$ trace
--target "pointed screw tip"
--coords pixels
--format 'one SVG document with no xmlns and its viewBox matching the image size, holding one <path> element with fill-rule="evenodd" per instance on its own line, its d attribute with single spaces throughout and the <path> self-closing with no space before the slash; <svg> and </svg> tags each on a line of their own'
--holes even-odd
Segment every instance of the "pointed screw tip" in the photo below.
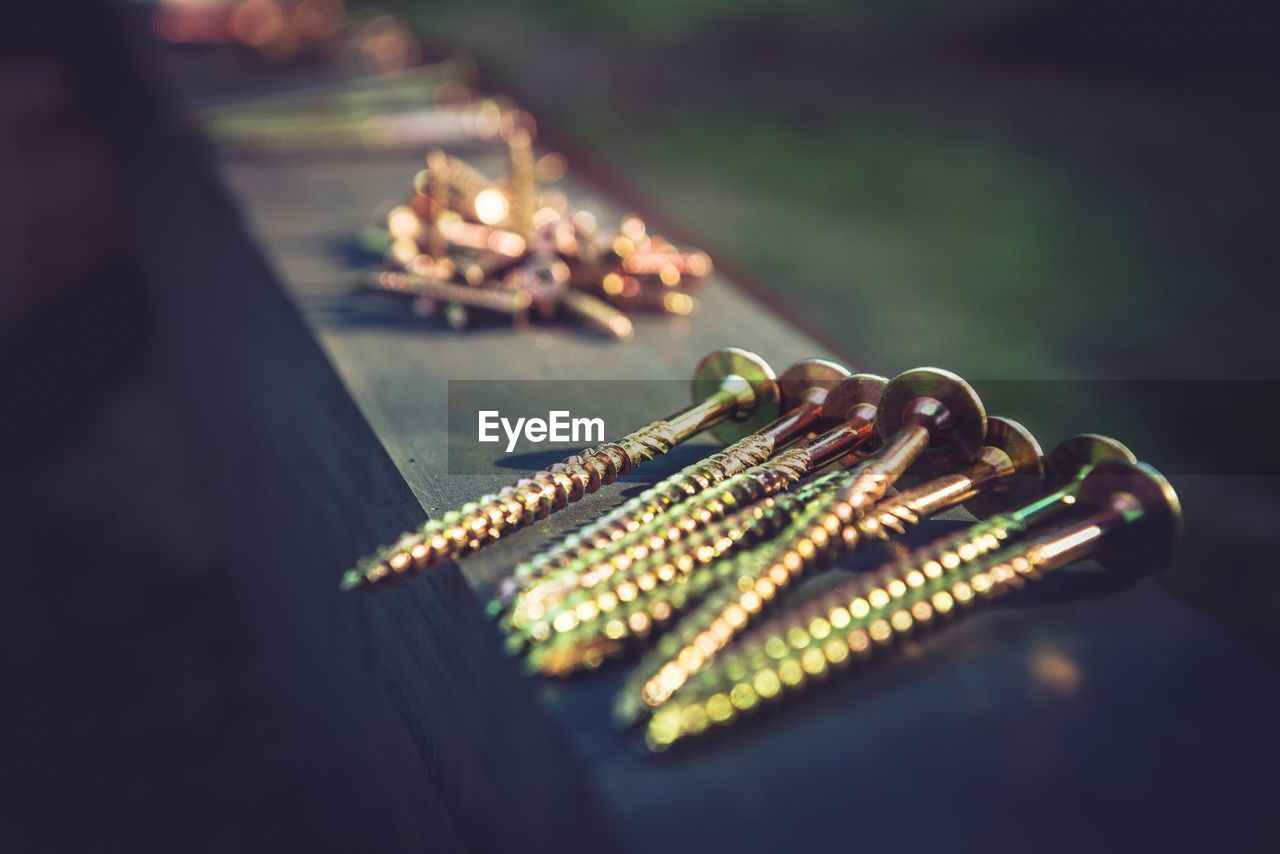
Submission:
<svg viewBox="0 0 1280 854">
<path fill-rule="evenodd" d="M 342 578 L 339 589 L 343 592 L 348 592 L 363 587 L 367 583 L 364 575 L 355 570 L 349 570 Z"/>
</svg>

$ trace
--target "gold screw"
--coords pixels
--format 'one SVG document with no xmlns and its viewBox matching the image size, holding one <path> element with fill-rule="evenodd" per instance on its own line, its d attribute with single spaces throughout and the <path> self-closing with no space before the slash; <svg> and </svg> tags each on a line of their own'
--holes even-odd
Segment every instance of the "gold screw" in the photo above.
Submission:
<svg viewBox="0 0 1280 854">
<path fill-rule="evenodd" d="M 526 292 L 479 288 L 444 282 L 427 277 L 389 271 L 365 273 L 359 279 L 363 286 L 377 291 L 399 293 L 475 308 L 515 315 L 521 315 L 528 311 L 532 302 L 532 296 Z"/>
<path fill-rule="evenodd" d="M 717 566 L 717 588 L 638 664 L 615 703 L 615 718 L 621 726 L 636 722 L 714 660 L 715 654 L 748 628 L 748 624 L 793 580 L 804 575 L 810 566 L 831 557 L 828 549 L 809 548 L 819 538 L 839 552 L 892 532 L 903 533 L 902 525 L 946 508 L 944 498 L 949 495 L 979 516 L 995 512 L 1034 489 L 1037 481 L 1033 438 L 1013 422 L 993 417 L 989 423 L 988 444 L 1003 450 L 1013 464 L 1012 472 L 988 480 L 988 488 L 973 495 L 973 485 L 946 475 L 877 505 L 871 514 L 849 522 L 837 532 L 816 533 L 815 524 L 833 525 L 833 517 L 821 518 L 822 507 L 810 507 L 803 519 L 804 502 L 780 495 L 778 503 L 791 502 L 794 525 L 775 541 Z M 1074 506 L 1084 476 L 1096 465 L 1105 462 L 1137 463 L 1132 451 L 1113 438 L 1084 433 L 1060 442 L 1045 458 L 1045 472 L 1056 490 L 1015 510 L 1001 513 L 928 547 L 935 555 L 922 576 L 908 563 L 896 577 L 882 579 L 879 588 L 899 593 L 936 573 L 994 549 L 1023 532 L 1053 520 Z M 726 541 L 739 546 L 734 529 L 741 530 L 741 543 L 759 541 L 768 531 L 751 536 L 750 508 L 725 522 L 725 531 L 707 530 L 705 542 L 718 546 L 711 555 L 700 551 L 705 541 L 690 542 L 684 550 L 705 564 L 720 556 Z M 578 651 L 575 656 L 600 658 L 613 651 L 605 645 Z M 819 480 L 811 488 L 814 495 L 831 494 Z M 575 655 L 560 651 L 559 660 L 572 662 Z M 926 561 L 918 552 L 913 564 Z M 668 560 L 678 560 L 678 553 L 666 556 Z"/>
<path fill-rule="evenodd" d="M 646 741 L 654 752 L 713 728 L 728 725 L 744 713 L 794 692 L 843 668 L 944 617 L 959 616 L 970 606 L 1031 583 L 1053 570 L 1091 555 L 1111 571 L 1138 578 L 1166 565 L 1176 553 L 1182 534 L 1182 516 L 1177 496 L 1165 478 L 1148 465 L 1115 461 L 1099 463 L 1081 480 L 1075 517 L 1064 525 L 992 553 L 999 537 L 976 526 L 977 539 L 948 538 L 943 547 L 931 546 L 917 552 L 907 568 L 891 563 L 876 572 L 849 580 L 822 595 L 812 603 L 748 634 L 733 654 L 724 656 L 699 679 L 654 713 L 647 726 Z"/>
<path fill-rule="evenodd" d="M 871 437 L 878 399 L 885 388 L 885 379 L 868 374 L 856 374 L 841 381 L 826 395 L 822 411 L 829 419 L 841 418 L 840 423 L 809 443 L 789 449 L 682 502 L 671 511 L 563 569 L 558 576 L 529 592 L 530 609 L 513 611 L 512 624 L 518 628 L 527 625 L 527 638 L 535 644 L 575 629 L 582 620 L 571 593 L 584 590 L 589 597 L 592 590 L 620 573 L 628 583 L 634 579 L 625 574 L 635 563 L 731 513 L 735 509 L 783 491 L 819 467 L 849 452 Z M 545 612 L 541 618 L 532 618 L 531 612 Z"/>
<path fill-rule="evenodd" d="M 617 340 L 623 341 L 631 339 L 634 333 L 633 324 L 626 314 L 608 303 L 580 290 L 567 288 L 561 298 L 560 304 L 569 312 L 582 320 L 592 329 Z"/>
<path fill-rule="evenodd" d="M 695 403 L 613 442 L 572 457 L 427 523 L 418 531 L 407 534 L 345 574 L 341 585 L 344 590 L 359 588 L 432 567 L 478 549 L 593 492 L 647 460 L 702 431 L 731 419 L 749 433 L 770 418 L 776 410 L 779 392 L 773 371 L 760 357 L 735 347 L 709 353 L 697 366 L 692 384 Z"/>
<path fill-rule="evenodd" d="M 736 431 L 723 431 L 724 424 L 711 430 L 729 443 L 727 447 L 665 479 L 549 549 L 517 567 L 500 586 L 490 610 L 495 616 L 504 613 L 522 592 L 548 579 L 577 559 L 602 549 L 652 521 L 671 507 L 772 456 L 775 451 L 805 434 L 822 420 L 827 393 L 850 373 L 841 366 L 823 359 L 807 359 L 790 366 L 778 378 L 783 415 L 756 432 L 733 442 Z"/>
<path fill-rule="evenodd" d="M 991 417 L 986 444 L 974 462 L 960 470 L 933 479 L 876 505 L 870 513 L 844 522 L 819 501 L 802 511 L 780 536 L 717 567 L 718 583 L 634 671 L 614 710 L 619 723 L 631 723 L 651 707 L 659 705 L 714 658 L 717 653 L 752 624 L 795 583 L 820 564 L 828 564 L 870 541 L 882 541 L 903 533 L 924 518 L 963 503 L 971 506 L 976 502 L 1016 504 L 1040 492 L 1044 473 L 1043 456 L 1035 437 L 1014 421 Z"/>
<path fill-rule="evenodd" d="M 527 239 L 531 236 L 534 209 L 537 199 L 537 187 L 535 161 L 532 144 L 532 136 L 526 128 L 518 127 L 511 132 L 508 138 L 508 146 L 510 161 L 510 181 L 512 190 L 511 209 L 510 213 L 512 229 Z"/>
</svg>

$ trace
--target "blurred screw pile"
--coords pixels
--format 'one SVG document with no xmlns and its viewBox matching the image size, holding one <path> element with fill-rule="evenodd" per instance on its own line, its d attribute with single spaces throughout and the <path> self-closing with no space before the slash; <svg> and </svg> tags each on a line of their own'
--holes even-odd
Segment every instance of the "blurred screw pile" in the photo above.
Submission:
<svg viewBox="0 0 1280 854">
<path fill-rule="evenodd" d="M 680 249 L 650 230 L 637 215 L 624 216 L 615 228 L 602 226 L 593 212 L 576 207 L 555 185 L 565 172 L 564 159 L 555 154 L 536 155 L 533 148 L 534 122 L 525 113 L 513 110 L 502 115 L 500 133 L 507 146 L 507 170 L 494 179 L 463 159 L 436 149 L 426 156 L 426 167 L 415 175 L 408 201 L 389 210 L 384 223 L 365 230 L 360 242 L 384 254 L 384 269 L 363 275 L 360 283 L 369 289 L 412 296 L 415 311 L 424 316 L 442 314 L 451 327 L 464 328 L 478 315 L 507 315 L 517 324 L 568 316 L 604 336 L 624 341 L 634 334 L 629 312 L 639 310 L 686 316 L 694 309 L 693 295 L 713 268 L 710 258 L 701 251 Z"/>
</svg>

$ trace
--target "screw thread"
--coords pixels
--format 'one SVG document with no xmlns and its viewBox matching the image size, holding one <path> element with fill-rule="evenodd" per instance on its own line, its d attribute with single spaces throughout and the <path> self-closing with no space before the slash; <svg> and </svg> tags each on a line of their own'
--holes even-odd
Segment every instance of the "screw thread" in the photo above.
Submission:
<svg viewBox="0 0 1280 854">
<path fill-rule="evenodd" d="M 920 517 L 904 502 L 890 501 L 879 504 L 867 515 L 842 524 L 842 516 L 827 506 L 808 507 L 775 539 L 735 555 L 718 575 L 723 583 L 716 588 L 642 659 L 624 688 L 616 714 L 621 722 L 635 719 L 643 710 L 634 701 L 639 698 L 648 708 L 663 704 L 677 689 L 709 663 L 719 651 L 750 628 L 778 596 L 813 569 L 835 561 L 870 541 L 886 541 L 919 523 Z"/>
<path fill-rule="evenodd" d="M 454 193 L 466 198 L 471 198 L 494 185 L 491 179 L 477 169 L 461 159 L 446 155 L 444 162 L 445 172 L 445 180 L 449 189 Z"/>
<path fill-rule="evenodd" d="M 736 577 L 744 596 L 755 602 L 754 584 L 757 577 L 778 576 L 771 584 L 779 588 L 817 563 L 846 554 L 867 539 L 885 540 L 920 522 L 909 503 L 894 501 L 877 503 L 894 478 L 873 458 L 852 476 L 838 471 L 820 481 L 799 500 L 775 501 L 767 507 L 744 513 L 742 518 L 705 536 L 716 518 L 727 522 L 731 506 L 747 506 L 784 490 L 807 471 L 808 452 L 799 447 L 745 473 L 672 510 L 673 524 L 661 520 L 616 542 L 604 558 L 587 567 L 571 565 L 555 599 L 549 596 L 541 604 L 542 618 L 528 622 L 523 639 L 508 641 L 513 651 L 527 644 L 554 642 L 555 649 L 530 653 L 530 663 L 537 669 L 560 675 L 594 665 L 622 650 L 627 639 L 647 637 L 656 625 L 664 624 L 717 589 L 719 582 Z M 728 564 L 716 565 L 726 554 L 771 535 L 790 523 L 777 539 L 736 557 Z M 763 603 L 757 602 L 736 627 L 742 629 Z M 733 488 L 754 483 L 760 491 L 733 494 Z M 799 517 L 789 518 L 807 503 Z"/>
<path fill-rule="evenodd" d="M 665 419 L 652 423 L 613 443 L 608 443 L 569 458 L 424 524 L 419 531 L 406 533 L 394 543 L 359 564 L 344 577 L 343 588 L 350 589 L 421 571 L 479 549 L 504 535 L 539 520 L 630 472 L 635 466 L 669 450 L 677 442 L 676 431 Z"/>
<path fill-rule="evenodd" d="M 561 304 L 566 310 L 583 320 L 587 325 L 598 332 L 619 340 L 629 340 L 633 335 L 634 331 L 632 322 L 625 313 L 605 301 L 580 290 L 570 289 L 562 295 Z"/>
<path fill-rule="evenodd" d="M 361 280 L 365 286 L 372 289 L 440 300 L 506 314 L 518 314 L 528 310 L 532 301 L 530 294 L 522 291 L 505 291 L 454 284 L 411 274 L 389 271 L 381 271 L 363 276 Z"/>
<path fill-rule="evenodd" d="M 620 581 L 614 586 L 578 603 L 570 612 L 578 619 L 575 627 L 541 624 L 548 637 L 534 637 L 543 642 L 528 651 L 529 665 L 544 674 L 562 676 L 597 665 L 641 641 L 730 584 L 736 562 L 720 559 L 729 551 L 778 533 L 804 508 L 805 496 L 788 493 L 765 499 L 732 515 L 732 526 L 719 531 L 720 522 L 677 546 L 678 557 L 663 553 L 645 561 L 645 569 L 634 579 Z M 509 644 L 513 651 L 520 649 L 516 643 Z"/>
<path fill-rule="evenodd" d="M 988 559 L 1022 528 L 1013 516 L 1001 515 L 914 551 L 909 559 L 848 580 L 762 624 L 742 638 L 739 645 L 703 668 L 695 681 L 681 681 L 679 657 L 646 683 L 643 691 L 657 685 L 660 693 L 640 700 L 652 706 L 669 683 L 675 685 L 664 704 L 659 703 L 648 724 L 645 741 L 657 752 L 677 741 L 732 722 L 766 701 L 774 702 L 839 669 L 870 657 L 874 651 L 980 600 L 1000 594 L 1038 576 L 1041 567 L 1052 568 L 1036 548 L 1012 548 Z M 622 696 L 615 711 L 621 718 L 635 720 L 637 703 Z"/>
<path fill-rule="evenodd" d="M 557 632 L 571 631 L 579 623 L 570 608 L 578 603 L 565 600 L 577 590 L 594 588 L 618 574 L 627 572 L 637 563 L 741 508 L 783 491 L 809 472 L 811 458 L 804 447 L 788 449 L 776 457 L 727 478 L 720 483 L 685 500 L 665 514 L 609 543 L 602 549 L 572 561 L 547 582 L 538 593 L 531 592 L 530 599 L 539 603 L 543 617 L 531 620 L 529 613 L 513 614 L 512 625 L 519 628 L 527 621 L 530 640 L 548 639 L 550 630 L 542 627 L 558 625 Z"/>
<path fill-rule="evenodd" d="M 524 254 L 527 247 L 525 239 L 514 231 L 506 230 L 482 224 L 465 221 L 455 213 L 437 217 L 432 234 L 448 244 L 469 249 L 485 251 L 509 258 L 519 258 Z M 444 253 L 438 249 L 431 255 L 438 256 Z"/>
<path fill-rule="evenodd" d="M 786 532 L 789 526 L 806 511 L 809 502 L 833 488 L 839 473 L 831 473 L 793 493 L 784 493 L 762 499 L 640 561 L 606 585 L 578 592 L 557 611 L 557 617 L 530 631 L 532 641 L 556 648 L 545 655 L 536 647 L 530 654 L 531 663 L 538 669 L 544 662 L 555 665 L 558 676 L 583 666 L 591 666 L 622 651 L 630 641 L 640 640 L 716 590 L 735 569 L 724 556 L 743 554 L 751 545 Z M 575 626 L 554 625 L 559 613 L 573 611 Z"/>
<path fill-rule="evenodd" d="M 517 129 L 510 134 L 508 142 L 510 162 L 510 178 L 512 189 L 511 209 L 510 216 L 513 230 L 528 238 L 532 230 L 532 220 L 537 193 L 535 161 L 530 133 L 523 129 Z"/>
<path fill-rule="evenodd" d="M 667 270 L 673 270 L 679 274 L 701 277 L 709 274 L 712 268 L 712 262 L 704 252 L 669 252 L 639 251 L 631 254 L 622 259 L 621 266 L 624 271 L 632 275 L 658 275 Z"/>
<path fill-rule="evenodd" d="M 753 434 L 667 478 L 566 538 L 558 545 L 517 566 L 507 586 L 493 606 L 493 611 L 500 613 L 512 599 L 518 605 L 534 588 L 554 577 L 572 562 L 600 550 L 649 523 L 675 505 L 769 458 L 775 447 L 771 438 L 758 434 Z"/>
</svg>

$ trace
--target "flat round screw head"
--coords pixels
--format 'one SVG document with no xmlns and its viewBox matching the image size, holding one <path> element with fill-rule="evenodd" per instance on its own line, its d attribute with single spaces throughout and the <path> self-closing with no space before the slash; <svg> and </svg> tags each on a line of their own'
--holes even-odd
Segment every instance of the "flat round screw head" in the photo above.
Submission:
<svg viewBox="0 0 1280 854">
<path fill-rule="evenodd" d="M 879 403 L 888 384 L 887 378 L 867 373 L 856 373 L 839 382 L 828 394 L 823 405 L 823 421 L 829 424 L 837 424 L 851 417 L 858 406 L 866 404 L 875 405 Z"/>
<path fill-rule="evenodd" d="M 714 351 L 702 359 L 695 370 L 692 385 L 692 397 L 698 403 L 721 391 L 726 380 L 735 377 L 747 384 L 752 400 L 751 404 L 741 407 L 732 416 L 711 429 L 711 434 L 726 444 L 736 441 L 759 430 L 778 417 L 781 392 L 774 370 L 759 356 L 743 349 L 729 347 Z"/>
<path fill-rule="evenodd" d="M 1130 449 L 1116 439 L 1098 434 L 1081 434 L 1064 440 L 1054 447 L 1046 457 L 1047 484 L 1052 489 L 1057 489 L 1080 476 L 1083 471 L 1105 461 L 1118 461 L 1137 464 L 1137 458 Z"/>
<path fill-rule="evenodd" d="M 1164 476 L 1147 464 L 1114 460 L 1100 462 L 1091 469 L 1082 482 L 1078 498 L 1079 505 L 1086 508 L 1100 508 L 1113 504 L 1123 495 L 1132 496 L 1142 507 L 1141 519 L 1121 525 L 1105 534 L 1094 558 L 1109 570 L 1135 578 L 1160 570 L 1172 560 L 1181 542 L 1183 533 L 1183 516 L 1177 494 Z"/>
<path fill-rule="evenodd" d="M 983 446 L 986 433 L 987 419 L 983 404 L 973 388 L 956 374 L 938 368 L 917 368 L 899 375 L 889 382 L 879 405 L 876 426 L 879 435 L 886 440 L 907 425 L 910 410 L 915 406 L 933 401 L 945 408 L 945 416 L 939 419 L 931 431 L 932 441 L 912 469 L 921 473 L 939 473 L 952 470 L 974 459 Z"/>
<path fill-rule="evenodd" d="M 986 446 L 1000 449 L 1014 465 L 1014 473 L 999 478 L 990 488 L 984 489 L 963 505 L 978 518 L 984 518 L 1007 509 L 1024 505 L 1038 497 L 1044 489 L 1045 460 L 1042 448 L 1033 435 L 1022 425 L 1014 420 L 992 415 L 987 421 Z"/>
<path fill-rule="evenodd" d="M 787 412 L 802 404 L 817 394 L 829 393 L 840 381 L 850 376 L 850 370 L 830 360 L 812 358 L 799 361 L 785 369 L 778 379 L 781 396 L 780 408 L 781 412 Z"/>
</svg>

